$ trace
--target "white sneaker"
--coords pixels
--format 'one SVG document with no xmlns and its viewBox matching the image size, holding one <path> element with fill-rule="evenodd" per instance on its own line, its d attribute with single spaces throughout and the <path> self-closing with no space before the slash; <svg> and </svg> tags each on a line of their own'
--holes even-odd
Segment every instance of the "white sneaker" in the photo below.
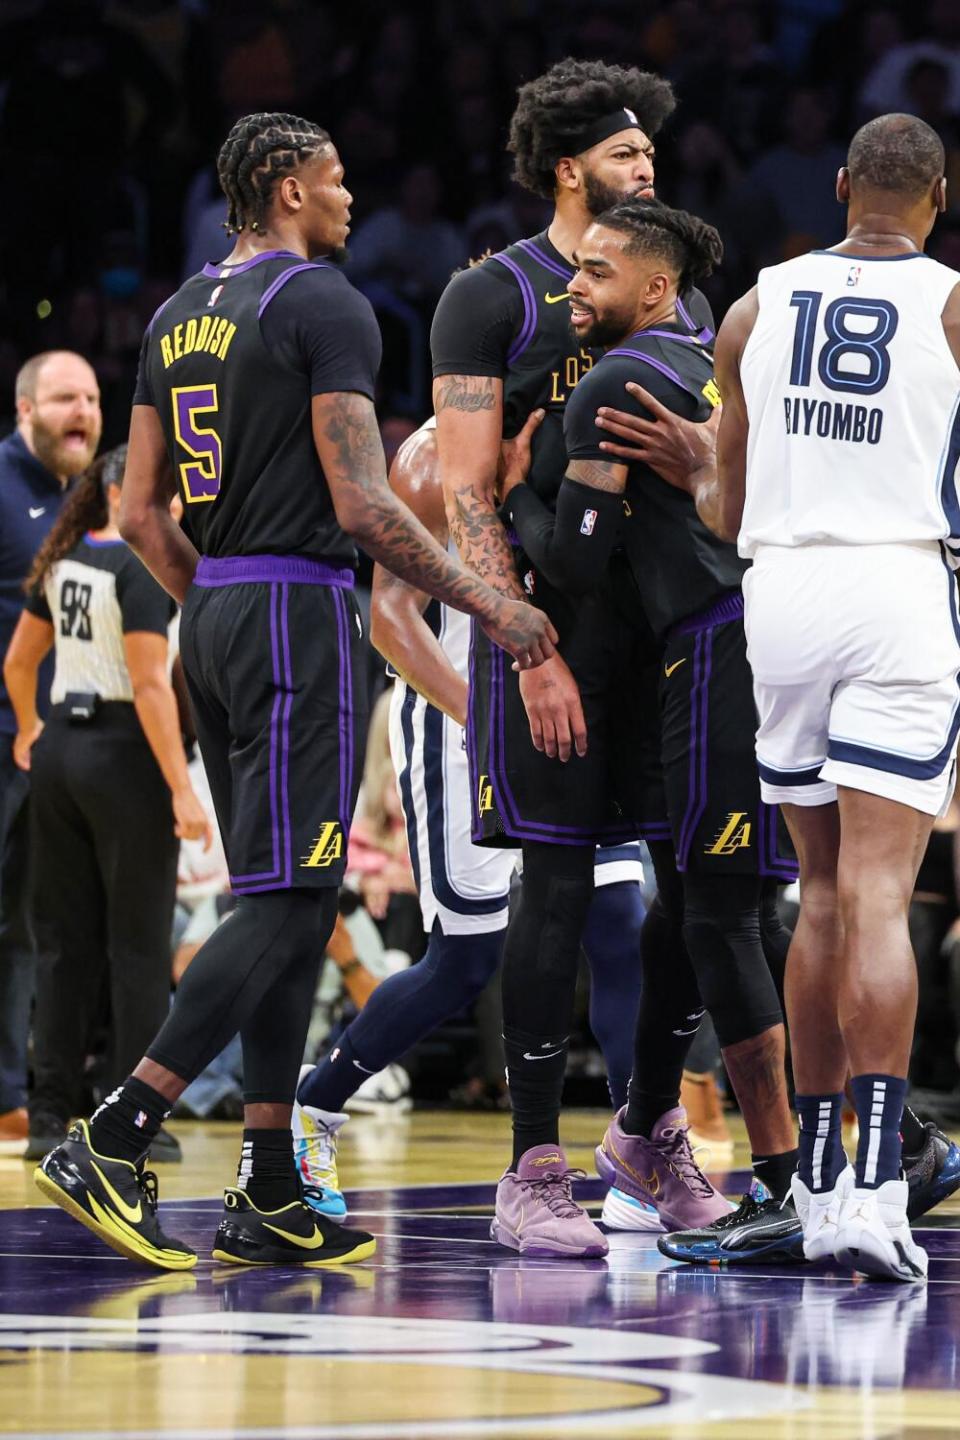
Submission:
<svg viewBox="0 0 960 1440">
<path fill-rule="evenodd" d="M 655 1206 L 616 1188 L 612 1185 L 606 1194 L 600 1217 L 601 1223 L 609 1229 L 620 1231 L 641 1231 L 662 1233 L 665 1227 Z"/>
<path fill-rule="evenodd" d="M 907 1219 L 908 1181 L 892 1179 L 875 1189 L 851 1188 L 841 1208 L 835 1245 L 835 1255 L 838 1263 L 855 1271 L 878 1278 L 908 1282 L 925 1281 L 929 1262 L 927 1254 L 913 1239 Z"/>
<path fill-rule="evenodd" d="M 404 1113 L 412 1109 L 412 1101 L 410 1097 L 410 1080 L 406 1071 L 398 1064 L 390 1064 L 381 1071 L 368 1076 L 357 1090 L 345 1103 L 345 1108 L 350 1112 L 378 1114 L 388 1111 L 395 1113 Z"/>
<path fill-rule="evenodd" d="M 320 1213 L 339 1220 L 347 1214 L 347 1206 L 339 1185 L 337 1166 L 338 1133 L 349 1117 L 346 1113 L 327 1112 L 318 1108 L 302 1105 L 295 1100 L 292 1117 L 292 1130 L 295 1162 L 305 1191 L 305 1202 Z M 314 1067 L 306 1064 L 301 1068 L 298 1085 Z"/>
<path fill-rule="evenodd" d="M 834 1188 L 825 1192 L 811 1192 L 797 1174 L 793 1175 L 791 1188 L 795 1207 L 803 1229 L 803 1256 L 811 1262 L 834 1257 L 838 1223 L 843 1203 L 855 1184 L 855 1171 L 849 1163 L 837 1178 Z"/>
</svg>

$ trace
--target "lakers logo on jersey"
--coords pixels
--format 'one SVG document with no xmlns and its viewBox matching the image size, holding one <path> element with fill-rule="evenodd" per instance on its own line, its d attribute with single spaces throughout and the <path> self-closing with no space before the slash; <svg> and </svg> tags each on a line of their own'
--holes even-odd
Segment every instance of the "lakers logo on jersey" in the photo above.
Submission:
<svg viewBox="0 0 960 1440">
<path fill-rule="evenodd" d="M 478 789 L 478 813 L 482 815 L 493 810 L 493 791 L 487 775 L 483 774 L 480 778 Z"/>
<path fill-rule="evenodd" d="M 721 404 L 721 395 L 715 379 L 711 378 L 702 388 L 701 392 L 705 398 L 713 408 L 718 408 Z"/>
<path fill-rule="evenodd" d="M 725 825 L 710 844 L 705 849 L 704 854 L 718 856 L 729 856 L 735 854 L 738 849 L 750 847 L 752 824 L 747 818 L 747 812 L 730 812 Z"/>
<path fill-rule="evenodd" d="M 336 861 L 342 858 L 344 851 L 344 838 L 342 828 L 338 821 L 323 823 L 310 855 L 300 861 L 300 868 L 327 868 Z"/>
</svg>

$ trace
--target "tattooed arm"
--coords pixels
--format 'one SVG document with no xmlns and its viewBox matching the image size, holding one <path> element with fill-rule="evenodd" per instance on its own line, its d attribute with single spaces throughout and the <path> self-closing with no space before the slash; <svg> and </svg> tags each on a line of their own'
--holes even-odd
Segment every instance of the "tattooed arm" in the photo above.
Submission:
<svg viewBox="0 0 960 1440">
<path fill-rule="evenodd" d="M 378 564 L 374 568 L 371 613 L 371 642 L 398 674 L 430 702 L 461 725 L 466 725 L 467 684 L 451 663 L 423 616 L 430 597 Z M 402 444 L 392 465 L 388 479 L 392 489 L 443 546 L 447 544 L 448 530 L 438 472 L 435 430 L 421 428 Z"/>
<path fill-rule="evenodd" d="M 503 598 L 451 557 L 389 488 L 383 451 L 372 400 L 353 391 L 316 394 L 311 401 L 314 438 L 339 522 L 373 559 L 403 579 L 454 608 L 475 616 L 490 637 L 516 657 L 521 668 L 536 666 L 552 655 L 557 635 L 546 616 L 533 607 Z"/>
<path fill-rule="evenodd" d="M 503 381 L 491 376 L 447 375 L 436 378 L 433 389 L 442 482 L 450 533 L 465 564 L 499 592 L 523 600 L 523 593 L 507 537 L 496 510 L 495 492 L 501 444 Z"/>
</svg>

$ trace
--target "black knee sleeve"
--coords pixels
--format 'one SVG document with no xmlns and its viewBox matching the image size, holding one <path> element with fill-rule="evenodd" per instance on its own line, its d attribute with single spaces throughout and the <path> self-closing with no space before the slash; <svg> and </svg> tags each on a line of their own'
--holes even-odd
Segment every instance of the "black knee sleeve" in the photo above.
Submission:
<svg viewBox="0 0 960 1440">
<path fill-rule="evenodd" d="M 193 1080 L 228 1042 L 252 1023 L 256 1012 L 291 966 L 306 967 L 318 963 L 336 919 L 337 893 L 335 889 L 274 891 L 240 898 L 235 909 L 203 945 L 180 982 L 172 1011 L 146 1055 L 184 1079 Z M 310 1013 L 307 1005 L 299 1048 L 294 1035 L 283 1043 L 296 1052 L 296 1066 L 299 1066 Z M 282 1004 L 283 1015 L 289 1019 L 289 1008 Z M 265 1034 L 272 1024 L 264 1017 Z"/>
<path fill-rule="evenodd" d="M 759 913 L 760 881 L 750 876 L 706 877 L 690 873 L 684 877 L 685 905 L 683 932 L 704 1003 L 711 1016 L 722 1048 L 749 1039 L 782 1022 L 782 1009 L 762 945 Z"/>
<path fill-rule="evenodd" d="M 765 879 L 762 883 L 760 913 L 761 940 L 768 966 L 773 976 L 781 1006 L 783 1006 L 785 968 L 792 932 L 782 919 L 779 908 L 779 888 L 775 880 Z"/>
<path fill-rule="evenodd" d="M 503 953 L 503 1002 L 505 1031 L 513 1026 L 528 1034 L 567 1035 L 571 1021 L 581 940 L 593 894 L 594 848 L 526 843 L 523 848 L 524 866 L 520 900 L 508 926 Z"/>
</svg>

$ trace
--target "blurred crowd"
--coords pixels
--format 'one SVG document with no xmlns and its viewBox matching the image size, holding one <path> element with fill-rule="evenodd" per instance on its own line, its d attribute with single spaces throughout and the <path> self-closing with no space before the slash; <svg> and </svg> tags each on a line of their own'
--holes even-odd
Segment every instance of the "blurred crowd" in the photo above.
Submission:
<svg viewBox="0 0 960 1440">
<path fill-rule="evenodd" d="M 658 143 L 658 188 L 664 199 L 700 214 L 721 229 L 728 259 L 709 291 L 718 314 L 753 281 L 758 266 L 840 238 L 842 210 L 830 198 L 845 139 L 864 118 L 902 108 L 926 119 L 945 140 L 954 198 L 960 195 L 960 6 L 952 0 L 615 0 L 587 6 L 566 0 L 432 0 L 388 7 L 364 0 L 349 6 L 290 0 L 5 0 L 0 27 L 0 168 L 8 201 L 0 218 L 0 387 L 9 394 L 18 363 L 35 351 L 65 344 L 94 361 L 102 385 L 106 444 L 121 442 L 144 323 L 182 277 L 226 252 L 213 158 L 229 125 L 240 114 L 265 108 L 302 114 L 328 127 L 338 145 L 355 202 L 349 273 L 374 302 L 386 340 L 379 409 L 398 437 L 427 411 L 429 394 L 428 331 L 434 303 L 452 271 L 472 257 L 541 228 L 543 205 L 511 184 L 506 132 L 517 86 L 566 54 L 646 66 L 671 78 L 679 98 L 678 111 Z M 948 264 L 960 260 L 960 219 L 955 209 L 937 231 L 933 253 Z M 12 199 L 29 178 L 28 206 Z"/>
</svg>

